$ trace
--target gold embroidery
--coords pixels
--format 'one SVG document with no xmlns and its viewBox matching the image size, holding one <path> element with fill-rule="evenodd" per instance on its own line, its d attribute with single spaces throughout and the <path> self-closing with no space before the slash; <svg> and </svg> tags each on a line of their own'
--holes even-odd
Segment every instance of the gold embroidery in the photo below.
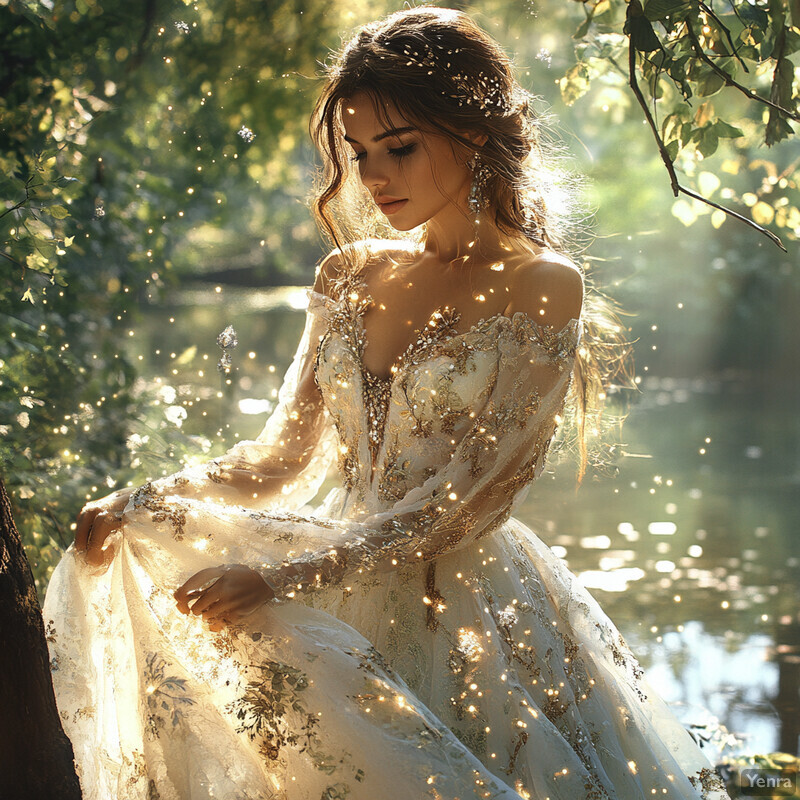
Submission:
<svg viewBox="0 0 800 800">
<path fill-rule="evenodd" d="M 698 771 L 693 775 L 687 775 L 689 780 L 695 788 L 700 788 L 702 800 L 707 800 L 711 792 L 725 792 L 726 788 L 725 784 L 721 777 L 715 770 L 706 767 Z"/>
<path fill-rule="evenodd" d="M 382 476 L 378 489 L 378 494 L 381 499 L 395 501 L 401 499 L 407 490 L 409 479 L 411 475 L 411 459 L 401 459 L 399 455 L 399 446 L 396 440 L 391 445 L 387 447 Z"/>
<path fill-rule="evenodd" d="M 166 674 L 168 663 L 159 653 L 152 652 L 148 654 L 143 675 L 144 689 L 144 698 L 147 710 L 146 731 L 149 738 L 160 738 L 160 733 L 169 721 L 174 729 L 180 724 L 186 706 L 194 705 L 194 700 L 186 694 L 186 679 Z"/>
<path fill-rule="evenodd" d="M 511 756 L 508 767 L 504 769 L 505 773 L 510 775 L 513 774 L 517 758 L 520 750 L 528 741 L 529 735 L 526 731 L 519 731 L 517 735 L 516 741 L 514 744 L 514 750 Z"/>
<path fill-rule="evenodd" d="M 251 665 L 249 669 L 257 674 L 247 685 L 243 695 L 227 705 L 227 710 L 235 715 L 239 722 L 236 729 L 238 733 L 246 733 L 251 740 L 259 738 L 259 752 L 268 761 L 277 760 L 283 747 L 297 745 L 305 738 L 303 749 L 310 749 L 318 738 L 315 729 L 320 720 L 315 714 L 307 712 L 300 696 L 309 686 L 307 676 L 300 670 L 272 660 L 267 660 L 260 664 Z M 291 710 L 304 722 L 298 727 L 287 720 L 287 715 Z"/>
<path fill-rule="evenodd" d="M 184 538 L 186 519 L 186 512 L 184 507 L 177 503 L 167 503 L 156 491 L 152 483 L 148 482 L 134 492 L 132 497 L 135 510 L 142 506 L 151 512 L 152 521 L 157 524 L 168 520 L 172 527 L 172 535 L 175 540 L 179 541 Z"/>
<path fill-rule="evenodd" d="M 427 628 L 433 632 L 436 632 L 440 625 L 435 615 L 442 613 L 446 608 L 444 596 L 440 594 L 436 587 L 435 579 L 436 571 L 436 562 L 432 561 L 428 565 L 426 576 L 426 595 L 425 600 L 427 607 Z"/>
<path fill-rule="evenodd" d="M 358 318 L 357 340 L 361 342 L 358 354 L 360 360 L 364 390 L 364 400 L 368 421 L 368 435 L 373 467 L 384 436 L 386 420 L 395 376 L 407 365 L 415 364 L 425 359 L 436 343 L 446 337 L 460 317 L 459 313 L 446 306 L 433 312 L 426 326 L 416 331 L 414 337 L 400 357 L 392 364 L 389 376 L 385 377 L 377 376 L 368 369 L 363 361 L 363 349 L 365 341 L 363 322 L 360 314 Z M 430 436 L 433 431 L 429 423 L 421 423 L 412 431 L 415 435 Z M 366 294 L 371 303 L 372 298 Z"/>
<path fill-rule="evenodd" d="M 391 397 L 392 383 L 391 378 L 386 379 L 375 375 L 363 367 L 363 392 L 364 404 L 367 416 L 368 441 L 373 469 L 375 464 L 382 442 L 389 405 Z"/>
</svg>

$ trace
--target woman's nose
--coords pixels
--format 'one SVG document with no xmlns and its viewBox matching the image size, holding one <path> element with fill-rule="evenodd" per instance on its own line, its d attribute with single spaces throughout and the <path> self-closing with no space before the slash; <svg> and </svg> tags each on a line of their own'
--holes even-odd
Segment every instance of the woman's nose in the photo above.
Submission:
<svg viewBox="0 0 800 800">
<path fill-rule="evenodd" d="M 380 166 L 375 159 L 366 159 L 361 170 L 361 181 L 366 188 L 371 191 L 386 185 L 389 179 L 386 169 Z"/>
</svg>

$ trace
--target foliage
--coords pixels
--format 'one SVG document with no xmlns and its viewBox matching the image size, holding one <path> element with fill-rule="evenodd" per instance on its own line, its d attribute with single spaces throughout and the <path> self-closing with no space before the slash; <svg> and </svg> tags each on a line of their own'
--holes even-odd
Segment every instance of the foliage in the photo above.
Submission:
<svg viewBox="0 0 800 800">
<path fill-rule="evenodd" d="M 122 342 L 135 334 L 137 308 L 177 281 L 176 274 L 192 269 L 186 246 L 213 248 L 227 260 L 257 259 L 273 281 L 302 282 L 320 251 L 301 201 L 308 185 L 309 146 L 300 143 L 313 96 L 317 56 L 344 23 L 328 2 L 214 3 L 195 6 L 180 2 L 138 5 L 106 0 L 62 0 L 52 3 L 0 3 L 0 259 L 3 278 L 0 288 L 0 462 L 40 590 L 70 537 L 70 521 L 83 503 L 131 480 L 142 480 L 153 461 L 209 447 L 183 435 L 157 405 L 159 386 L 143 386 Z M 126 442 L 133 428 L 152 429 L 149 462 L 132 469 Z M 319 33 L 319 39 L 303 34 L 306 27 Z M 251 231 L 258 225 L 264 232 L 256 239 Z"/>
<path fill-rule="evenodd" d="M 223 443 L 187 433 L 178 409 L 196 407 L 200 392 L 185 376 L 198 373 L 191 352 L 204 342 L 186 342 L 160 380 L 139 378 L 136 355 L 124 343 L 138 340 L 137 315 L 166 289 L 192 278 L 244 273 L 260 284 L 308 283 L 320 246 L 304 201 L 315 169 L 304 127 L 317 89 L 321 63 L 344 31 L 398 5 L 360 0 L 257 0 L 128 4 L 115 0 L 0 0 L 0 389 L 0 464 L 40 590 L 71 536 L 70 523 L 83 501 L 159 472 L 182 457 L 219 450 Z M 793 62 L 799 37 L 786 4 L 778 0 L 710 9 L 702 3 L 543 0 L 538 5 L 486 0 L 465 8 L 520 57 L 522 79 L 532 89 L 558 83 L 565 101 L 564 126 L 590 136 L 606 196 L 620 188 L 620 203 L 606 203 L 609 213 L 649 215 L 661 202 L 644 183 L 634 191 L 618 179 L 625 159 L 618 142 L 642 136 L 641 109 L 631 102 L 625 57 L 632 52 L 642 93 L 650 98 L 658 135 L 671 165 L 705 195 L 748 209 L 754 221 L 793 241 L 800 231 L 796 163 L 787 138 L 794 118 L 730 85 L 718 70 L 794 114 L 796 99 Z M 221 421 L 227 413 L 214 370 L 202 375 L 210 415 Z M 672 211 L 688 225 L 709 208 L 693 198 L 678 200 Z M 758 149 L 765 136 L 772 147 L 769 158 Z M 718 228 L 726 216 L 716 210 L 710 220 Z M 638 169 L 653 174 L 645 156 Z M 568 50 L 573 30 L 576 63 Z"/>
<path fill-rule="evenodd" d="M 791 122 L 799 122 L 797 70 L 791 58 L 800 48 L 800 2 L 784 0 L 757 1 L 733 0 L 715 5 L 697 0 L 580 0 L 586 17 L 574 33 L 577 61 L 561 80 L 562 97 L 569 105 L 588 92 L 594 80 L 613 83 L 621 78 L 627 81 L 653 134 L 676 197 L 681 193 L 714 206 L 713 227 L 720 227 L 729 213 L 757 227 L 779 244 L 777 237 L 762 227 L 774 223 L 784 237 L 795 242 L 800 235 L 800 193 L 798 187 L 800 160 L 794 147 L 776 148 L 772 158 L 752 159 L 750 154 L 761 138 L 770 147 L 794 136 Z M 735 186 L 723 187 L 711 172 L 697 170 L 698 163 L 714 154 L 724 139 L 733 139 L 734 154 L 724 171 L 736 175 L 741 169 L 761 174 L 759 189 L 743 192 Z M 725 200 L 735 200 L 751 209 L 749 218 L 709 198 L 717 189 Z M 676 213 L 694 221 L 697 205 L 682 201 Z M 683 187 L 678 178 L 679 171 L 696 178 L 697 189 Z M 734 105 L 730 93 L 738 93 L 739 105 Z"/>
</svg>

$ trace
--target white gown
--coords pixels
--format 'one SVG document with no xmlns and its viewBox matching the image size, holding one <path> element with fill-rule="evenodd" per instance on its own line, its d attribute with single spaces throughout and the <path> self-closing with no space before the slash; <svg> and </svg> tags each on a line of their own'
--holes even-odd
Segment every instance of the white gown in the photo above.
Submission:
<svg viewBox="0 0 800 800">
<path fill-rule="evenodd" d="M 553 800 L 727 799 L 722 783 L 691 737 L 649 685 L 619 632 L 587 591 L 531 530 L 510 515 L 539 474 L 568 389 L 581 323 L 573 319 L 558 333 L 521 313 L 489 317 L 466 331 L 456 332 L 457 312 L 441 308 L 399 361 L 389 382 L 372 376 L 363 368 L 363 313 L 371 301 L 357 277 L 343 276 L 332 298 L 310 290 L 306 328 L 266 428 L 255 442 L 241 443 L 219 460 L 144 487 L 130 500 L 122 531 L 111 537 L 114 555 L 103 568 L 90 567 L 71 547 L 51 577 L 44 608 L 58 707 L 73 745 L 85 800 L 195 800 L 199 798 L 309 800 L 383 800 L 487 798 Z M 194 573 L 222 563 L 244 563 L 260 570 L 283 598 L 266 604 L 233 628 L 213 634 L 199 617 L 179 614 L 171 593 Z M 304 430 L 314 450 L 300 476 L 248 509 L 233 504 L 225 475 L 229 465 L 268 474 L 270 464 L 293 453 L 290 431 Z M 324 402 L 322 409 L 297 402 L 297 383 L 311 368 Z M 316 509 L 308 506 L 334 460 L 342 481 Z"/>
</svg>

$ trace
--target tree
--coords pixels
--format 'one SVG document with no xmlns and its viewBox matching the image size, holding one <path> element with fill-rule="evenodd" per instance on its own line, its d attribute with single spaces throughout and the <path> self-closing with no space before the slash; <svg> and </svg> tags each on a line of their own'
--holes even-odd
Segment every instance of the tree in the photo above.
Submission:
<svg viewBox="0 0 800 800">
<path fill-rule="evenodd" d="M 589 90 L 592 81 L 614 74 L 624 76 L 652 133 L 676 198 L 681 194 L 715 208 L 711 223 L 718 228 L 728 214 L 759 230 L 785 251 L 780 238 L 765 227 L 773 223 L 788 240 L 800 239 L 799 157 L 789 148 L 777 148 L 773 158 L 748 159 L 749 152 L 760 139 L 770 148 L 788 140 L 795 134 L 790 122 L 800 122 L 798 111 L 797 69 L 789 58 L 800 49 L 800 1 L 776 0 L 752 3 L 747 0 L 729 0 L 720 7 L 698 0 L 580 0 L 586 17 L 575 32 L 577 61 L 560 81 L 565 102 L 573 103 Z M 682 184 L 677 173 L 694 174 L 697 163 L 715 154 L 721 139 L 732 139 L 738 152 L 732 172 L 744 169 L 752 174 L 765 173 L 757 190 L 742 193 L 741 202 L 752 209 L 749 217 L 711 199 L 720 182 L 693 189 Z M 730 106 L 736 113 L 723 113 L 711 98 L 724 90 L 737 93 L 744 101 Z"/>
<path fill-rule="evenodd" d="M 31 571 L 12 517 L 10 503 L 0 480 L 0 609 L 0 639 L 4 644 L 0 667 L 0 706 L 3 710 L 3 720 L 0 726 L 0 792 L 2 796 L 47 800 L 56 797 L 66 800 L 79 800 L 82 794 L 74 767 L 72 745 L 64 733 L 58 714 L 51 680 L 49 659 L 41 613 Z"/>
</svg>

